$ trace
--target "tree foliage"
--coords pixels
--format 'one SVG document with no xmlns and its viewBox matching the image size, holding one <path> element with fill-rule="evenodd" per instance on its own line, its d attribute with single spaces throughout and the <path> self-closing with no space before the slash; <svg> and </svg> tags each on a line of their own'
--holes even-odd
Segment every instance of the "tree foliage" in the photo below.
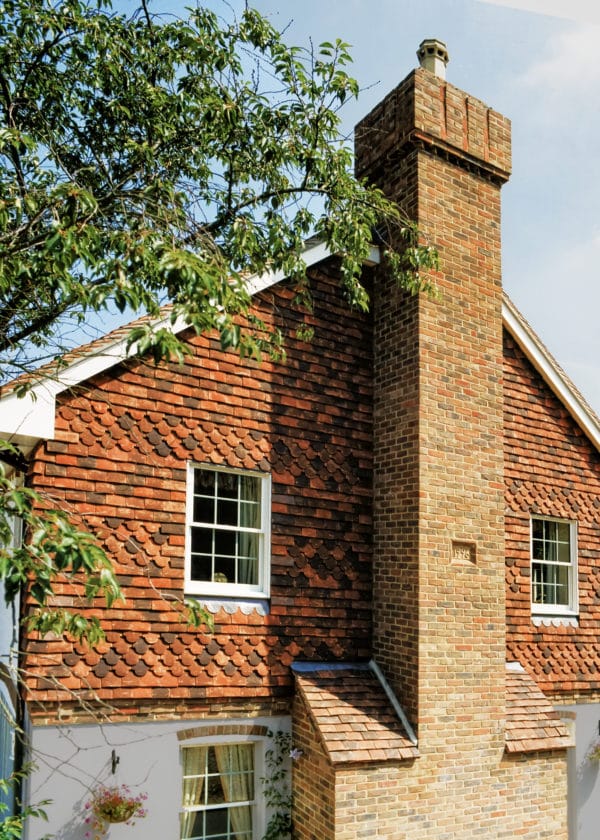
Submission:
<svg viewBox="0 0 600 840">
<path fill-rule="evenodd" d="M 185 19 L 158 13 L 145 0 L 130 14 L 113 11 L 107 0 L 0 0 L 0 361 L 5 379 L 30 367 L 32 360 L 54 351 L 64 321 L 83 324 L 94 314 L 112 307 L 158 315 L 162 304 L 168 301 L 173 322 L 181 317 L 199 333 L 216 329 L 223 347 L 254 355 L 279 350 L 281 335 L 266 333 L 250 312 L 246 276 L 279 269 L 303 282 L 302 248 L 307 236 L 316 235 L 341 257 L 341 281 L 350 305 L 366 308 L 367 298 L 359 272 L 375 230 L 385 243 L 392 228 L 396 232 L 385 249 L 399 282 L 415 292 L 427 285 L 419 269 L 435 266 L 435 252 L 419 243 L 417 232 L 379 191 L 353 178 L 351 150 L 340 138 L 339 108 L 358 93 L 357 82 L 346 72 L 350 59 L 346 43 L 337 41 L 306 49 L 288 46 L 270 22 L 250 7 L 229 22 L 203 6 L 190 10 Z M 5 545 L 1 568 L 11 596 L 29 573 L 33 574 L 36 601 L 47 604 L 56 571 L 85 572 L 93 595 L 103 590 L 110 600 L 118 595 L 111 572 L 91 542 L 59 515 L 42 514 L 47 530 L 41 537 L 35 498 L 2 485 L 7 501 L 0 512 L 0 538 Z M 153 331 L 149 324 L 130 337 L 157 360 L 183 356 L 185 349 L 168 330 Z M 7 554 L 8 515 L 27 511 L 32 555 L 19 564 Z"/>
<path fill-rule="evenodd" d="M 47 815 L 43 807 L 49 804 L 48 799 L 38 804 L 21 806 L 17 814 L 11 814 L 8 807 L 4 802 L 0 802 L 0 840 L 20 840 L 27 819 L 33 817 L 47 821 Z M 0 778 L 0 793 L 7 795 L 16 787 L 20 786 L 26 779 L 33 766 L 28 764 L 19 771 L 15 771 L 6 779 Z M 46 836 L 40 840 L 51 840 Z"/>
<path fill-rule="evenodd" d="M 91 535 L 76 528 L 65 511 L 49 508 L 37 494 L 29 488 L 20 487 L 0 472 L 0 535 L 0 544 L 6 548 L 0 552 L 0 578 L 4 580 L 4 592 L 7 601 L 13 601 L 28 583 L 29 596 L 40 608 L 31 612 L 28 618 L 29 628 L 43 634 L 53 632 L 61 635 L 66 632 L 76 638 L 86 637 L 92 643 L 102 637 L 101 629 L 97 617 L 87 618 L 62 606 L 50 610 L 42 609 L 48 604 L 55 592 L 56 585 L 81 575 L 83 579 L 83 598 L 89 602 L 99 595 L 103 596 L 108 607 L 122 595 L 110 561 Z M 26 539 L 15 539 L 15 521 L 26 533 Z"/>
</svg>

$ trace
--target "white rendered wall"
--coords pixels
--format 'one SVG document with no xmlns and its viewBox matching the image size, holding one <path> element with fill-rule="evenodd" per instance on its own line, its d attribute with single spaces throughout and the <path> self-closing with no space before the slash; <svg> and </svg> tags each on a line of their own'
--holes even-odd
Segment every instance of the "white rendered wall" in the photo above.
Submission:
<svg viewBox="0 0 600 840">
<path fill-rule="evenodd" d="M 568 751 L 569 819 L 569 840 L 597 840 L 600 836 L 600 761 L 590 761 L 587 755 L 593 745 L 600 742 L 600 704 L 580 704 L 572 706 L 560 707 L 560 711 L 566 711 L 574 714 L 575 738 L 576 746 Z"/>
<path fill-rule="evenodd" d="M 106 836 L 107 840 L 176 840 L 179 836 L 179 814 L 182 792 L 180 753 L 181 742 L 177 737 L 177 732 L 197 727 L 233 724 L 265 726 L 273 731 L 291 729 L 290 719 L 286 717 L 226 720 L 191 720 L 129 724 L 75 725 L 33 727 L 30 733 L 33 760 L 38 765 L 31 777 L 28 794 L 29 801 L 33 804 L 44 799 L 53 801 L 46 809 L 50 821 L 30 820 L 23 840 L 40 840 L 48 833 L 55 840 L 88 840 L 85 805 L 91 788 L 98 784 L 109 786 L 127 784 L 134 793 L 147 792 L 147 816 L 132 825 L 111 825 Z M 113 748 L 119 759 L 115 774 L 111 770 L 111 756 Z M 262 774 L 258 767 L 257 778 Z"/>
</svg>

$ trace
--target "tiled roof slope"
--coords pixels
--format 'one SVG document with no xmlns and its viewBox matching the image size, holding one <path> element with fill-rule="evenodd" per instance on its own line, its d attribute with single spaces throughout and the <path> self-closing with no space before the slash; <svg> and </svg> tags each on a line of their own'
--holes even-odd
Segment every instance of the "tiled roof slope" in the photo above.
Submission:
<svg viewBox="0 0 600 840">
<path fill-rule="evenodd" d="M 506 753 L 517 753 L 561 749 L 573 746 L 573 742 L 568 730 L 548 700 L 531 677 L 517 663 L 509 663 L 507 667 L 506 680 L 507 693 L 506 700 Z"/>
<path fill-rule="evenodd" d="M 346 668 L 331 668 L 327 664 L 306 672 L 295 672 L 296 684 L 319 734 L 324 748 L 332 764 L 396 761 L 418 757 L 418 749 L 410 740 L 384 689 L 375 673 L 368 669 L 350 665 Z"/>
<path fill-rule="evenodd" d="M 503 302 L 503 323 L 528 359 L 547 384 L 583 430 L 595 446 L 600 450 L 600 419 L 570 378 L 504 291 Z"/>
</svg>

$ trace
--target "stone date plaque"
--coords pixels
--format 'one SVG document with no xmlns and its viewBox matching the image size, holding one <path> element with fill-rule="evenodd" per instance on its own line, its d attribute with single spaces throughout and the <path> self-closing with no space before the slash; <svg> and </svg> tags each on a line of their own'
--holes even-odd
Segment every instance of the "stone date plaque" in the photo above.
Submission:
<svg viewBox="0 0 600 840">
<path fill-rule="evenodd" d="M 471 565 L 476 563 L 476 545 L 473 543 L 453 540 L 451 544 L 451 562 L 464 565 L 469 564 Z"/>
</svg>

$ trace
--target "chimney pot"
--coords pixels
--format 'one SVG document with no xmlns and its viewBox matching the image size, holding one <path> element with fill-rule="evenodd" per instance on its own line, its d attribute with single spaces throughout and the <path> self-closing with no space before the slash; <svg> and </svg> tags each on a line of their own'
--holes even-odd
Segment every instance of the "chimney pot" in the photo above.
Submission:
<svg viewBox="0 0 600 840">
<path fill-rule="evenodd" d="M 417 54 L 419 60 L 420 66 L 442 79 L 446 79 L 446 66 L 449 60 L 449 54 L 445 43 L 440 40 L 432 38 L 423 40 L 420 45 Z"/>
</svg>

